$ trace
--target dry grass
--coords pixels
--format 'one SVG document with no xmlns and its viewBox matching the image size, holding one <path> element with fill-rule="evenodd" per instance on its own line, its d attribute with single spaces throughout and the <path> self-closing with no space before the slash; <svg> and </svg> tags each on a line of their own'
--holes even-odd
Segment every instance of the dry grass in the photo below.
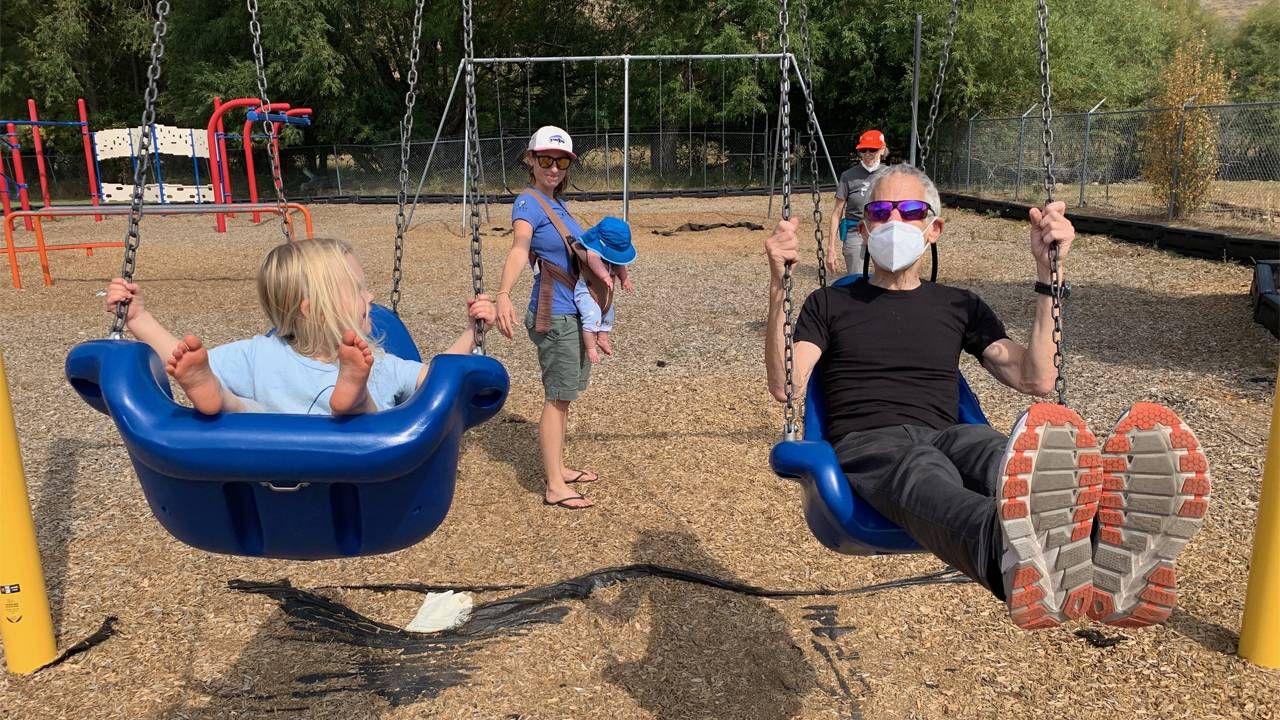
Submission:
<svg viewBox="0 0 1280 720">
<path fill-rule="evenodd" d="M 774 478 L 765 461 L 780 426 L 780 410 L 766 397 L 760 356 L 765 274 L 759 234 L 735 230 L 657 238 L 649 231 L 693 222 L 764 221 L 764 199 L 635 202 L 639 290 L 619 302 L 618 357 L 599 368 L 587 397 L 574 405 L 568 458 L 600 471 L 596 509 L 570 513 L 541 507 L 535 424 L 541 401 L 534 355 L 525 338 L 491 344 L 512 375 L 512 393 L 502 415 L 468 435 L 452 512 L 432 538 L 388 557 L 306 564 L 212 556 L 177 545 L 152 519 L 113 426 L 78 400 L 60 375 L 67 348 L 104 332 L 108 321 L 93 295 L 119 267 L 116 253 L 55 255 L 56 286 L 40 290 L 34 258 L 22 259 L 31 290 L 2 292 L 0 331 L 61 646 L 91 633 L 108 613 L 120 616 L 119 634 L 81 657 L 30 678 L 0 677 L 0 707 L 4 718 L 692 718 L 761 719 L 1065 717 L 1274 718 L 1280 703 L 1280 677 L 1234 657 L 1277 361 L 1277 342 L 1250 318 L 1246 267 L 1182 258 L 1098 237 L 1081 237 L 1069 265 L 1077 289 L 1066 311 L 1070 400 L 1102 433 L 1132 400 L 1154 399 L 1173 406 L 1199 433 L 1218 481 L 1208 521 L 1181 559 L 1181 607 L 1166 627 L 1127 632 L 1115 647 L 1096 649 L 1067 629 L 1023 634 L 1006 620 L 1004 608 L 975 586 L 929 586 L 832 599 L 762 600 L 667 580 L 639 580 L 566 605 L 563 622 L 538 625 L 444 659 L 460 676 L 456 685 L 395 705 L 375 669 L 415 668 L 422 656 L 348 646 L 296 625 L 270 598 L 229 591 L 227 580 L 287 578 L 299 587 L 386 582 L 545 584 L 608 565 L 653 561 L 773 588 L 853 587 L 940 569 L 930 556 L 854 559 L 824 551 L 803 526 L 797 486 Z M 255 264 L 279 233 L 236 219 L 233 232 L 218 237 L 203 219 L 148 217 L 138 276 L 162 322 L 221 343 L 262 330 L 250 278 Z M 467 248 L 456 205 L 422 208 L 406 254 L 405 320 L 422 347 L 439 348 L 463 327 Z M 1030 267 L 1023 224 L 955 212 L 943 246 L 943 279 L 981 292 L 1020 338 L 1030 324 Z M 386 297 L 393 212 L 388 205 L 315 208 L 318 230 L 355 240 L 378 294 Z M 380 621 L 404 625 L 420 599 L 410 593 L 329 592 Z M 995 426 L 1007 429 L 1026 402 L 967 361 L 965 367 Z M 486 231 L 486 273 L 492 288 L 507 244 L 505 207 L 496 206 Z M 51 238 L 120 237 L 121 223 L 49 222 Z M 833 641 L 811 632 L 824 621 L 852 629 Z M 590 218 L 616 210 L 612 204 L 580 204 Z M 801 293 L 814 286 L 812 269 L 800 269 Z"/>
<path fill-rule="evenodd" d="M 1201 5 L 1222 19 L 1228 27 L 1233 27 L 1240 23 L 1248 12 L 1255 7 L 1262 4 L 1266 0 L 1201 0 Z"/>
</svg>

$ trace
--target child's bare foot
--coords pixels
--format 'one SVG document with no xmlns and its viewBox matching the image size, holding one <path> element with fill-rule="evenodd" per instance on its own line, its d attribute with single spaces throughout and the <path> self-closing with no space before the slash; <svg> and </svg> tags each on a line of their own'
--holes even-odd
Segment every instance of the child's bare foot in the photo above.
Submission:
<svg viewBox="0 0 1280 720">
<path fill-rule="evenodd" d="M 174 378 L 187 395 L 196 410 L 202 414 L 211 415 L 220 413 L 223 408 L 222 386 L 210 368 L 207 349 L 203 347 L 201 340 L 193 334 L 187 334 L 178 344 L 166 364 L 166 372 Z"/>
<path fill-rule="evenodd" d="M 613 357 L 613 349 L 608 332 L 602 331 L 597 334 L 597 343 L 601 352 L 608 356 Z"/>
<path fill-rule="evenodd" d="M 597 332 L 585 331 L 582 333 L 584 345 L 589 361 L 594 364 L 600 363 L 600 356 L 597 347 Z"/>
<path fill-rule="evenodd" d="M 354 330 L 347 330 L 338 349 L 339 373 L 329 402 L 333 414 L 347 414 L 373 411 L 367 389 L 367 384 L 373 361 L 372 351 L 365 340 L 357 336 Z"/>
</svg>

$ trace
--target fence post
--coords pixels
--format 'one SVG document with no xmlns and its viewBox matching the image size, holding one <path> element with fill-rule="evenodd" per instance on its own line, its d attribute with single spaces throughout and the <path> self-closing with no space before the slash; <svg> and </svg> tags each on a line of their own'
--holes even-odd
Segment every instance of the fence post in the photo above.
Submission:
<svg viewBox="0 0 1280 720">
<path fill-rule="evenodd" d="M 623 220 L 627 221 L 629 217 L 629 161 L 630 139 L 630 57 L 624 55 L 623 63 L 624 71 L 624 94 L 623 107 L 624 111 L 623 150 L 623 176 L 622 181 L 623 187 L 622 191 L 623 203 Z"/>
<path fill-rule="evenodd" d="M 343 195 L 342 184 L 341 171 L 340 167 L 341 163 L 335 144 L 332 148 L 334 159 L 334 167 L 335 171 L 338 195 Z"/>
<path fill-rule="evenodd" d="M 918 113 L 921 58 L 922 14 L 916 14 L 915 21 L 913 52 L 912 97 L 911 132 L 909 161 L 912 166 L 917 166 L 917 154 L 919 142 L 918 135 Z"/>
<path fill-rule="evenodd" d="M 1175 215 L 1177 188 L 1180 176 L 1180 168 L 1182 157 L 1182 148 L 1184 140 L 1186 113 L 1189 105 L 1200 94 L 1197 93 L 1184 102 L 1180 110 L 1178 128 L 1176 140 L 1174 164 L 1171 179 L 1167 215 L 1168 220 L 1173 220 Z"/>
<path fill-rule="evenodd" d="M 1104 97 L 1087 113 L 1082 152 L 1082 162 L 1080 174 L 1079 206 L 1083 207 L 1087 204 L 1085 196 L 1088 173 L 1088 165 L 1091 130 L 1092 114 L 1104 103 L 1106 98 Z"/>
<path fill-rule="evenodd" d="M 1018 139 L 1017 162 L 1017 168 L 1015 178 L 1015 185 L 1013 198 L 1016 202 L 1020 193 L 1020 187 L 1023 169 L 1025 132 L 1026 126 L 1026 118 L 1040 104 L 1035 104 L 1021 115 L 1020 122 Z"/>
<path fill-rule="evenodd" d="M 606 190 L 611 190 L 611 171 L 612 159 L 610 146 L 608 129 L 607 128 L 604 134 L 605 158 Z"/>
<path fill-rule="evenodd" d="M 972 193 L 971 174 L 973 158 L 972 146 L 973 122 L 983 111 L 980 109 L 975 114 L 968 118 L 967 135 L 967 153 L 966 176 L 965 188 L 968 193 Z"/>
</svg>

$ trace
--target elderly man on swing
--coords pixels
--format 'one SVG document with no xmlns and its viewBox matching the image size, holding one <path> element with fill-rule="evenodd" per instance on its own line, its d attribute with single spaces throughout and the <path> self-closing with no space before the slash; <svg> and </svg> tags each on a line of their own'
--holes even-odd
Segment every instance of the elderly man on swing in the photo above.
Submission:
<svg viewBox="0 0 1280 720">
<path fill-rule="evenodd" d="M 973 292 L 920 280 L 923 251 L 941 238 L 945 225 L 938 190 L 925 173 L 906 164 L 883 169 L 873 180 L 859 228 L 875 265 L 873 276 L 848 286 L 820 288 L 804 301 L 794 331 L 794 387 L 804 388 L 812 371 L 820 372 L 828 411 L 828 438 L 855 493 L 927 549 L 1007 602 L 1013 622 L 1024 629 L 1051 627 L 1082 616 L 1121 626 L 1143 626 L 1167 620 L 1176 601 L 1174 560 L 1202 523 L 1211 489 L 1205 458 L 1194 435 L 1172 410 L 1150 403 L 1135 404 L 1122 416 L 1101 449 L 1081 417 L 1063 405 L 1036 402 L 1017 420 L 1009 437 L 986 425 L 957 425 L 959 352 L 973 354 L 998 381 L 1026 395 L 1043 396 L 1055 390 L 1053 295 L 1066 302 L 1065 265 L 1075 233 L 1061 202 L 1030 210 L 1030 247 L 1035 273 L 1025 288 L 1033 316 L 1027 345 L 1011 340 L 993 310 Z M 796 220 L 783 220 L 764 244 L 771 268 L 766 346 L 768 386 L 775 399 L 785 401 L 783 276 L 786 264 L 799 262 Z M 1057 243 L 1058 275 L 1053 278 L 1050 248 Z"/>
</svg>

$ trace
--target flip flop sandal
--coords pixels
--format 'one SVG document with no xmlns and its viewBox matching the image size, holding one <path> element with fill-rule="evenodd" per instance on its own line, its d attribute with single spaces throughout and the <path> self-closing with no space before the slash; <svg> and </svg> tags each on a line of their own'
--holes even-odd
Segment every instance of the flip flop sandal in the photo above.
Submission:
<svg viewBox="0 0 1280 720">
<path fill-rule="evenodd" d="M 565 481 L 566 484 L 586 483 L 598 482 L 599 478 L 598 474 L 591 471 L 584 470 L 579 472 L 574 478 Z M 583 478 L 589 474 L 595 476 L 587 480 Z"/>
<path fill-rule="evenodd" d="M 548 500 L 544 496 L 543 505 L 557 507 L 568 510 L 578 510 L 587 509 L 595 505 L 589 505 L 581 506 L 567 505 L 566 503 L 577 500 L 588 500 L 584 495 L 572 495 L 553 502 Z"/>
</svg>

